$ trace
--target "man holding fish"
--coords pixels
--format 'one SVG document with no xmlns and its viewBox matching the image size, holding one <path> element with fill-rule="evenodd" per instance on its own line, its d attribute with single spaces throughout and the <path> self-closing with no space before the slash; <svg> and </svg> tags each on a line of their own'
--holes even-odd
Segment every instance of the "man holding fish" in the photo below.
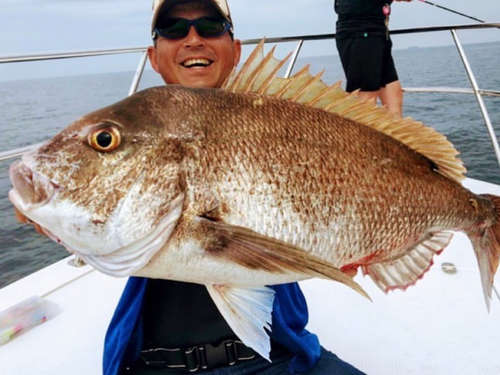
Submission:
<svg viewBox="0 0 500 375">
<path fill-rule="evenodd" d="M 316 336 L 304 329 L 308 319 L 307 303 L 297 283 L 274 286 L 275 298 L 273 307 L 270 362 L 263 358 L 241 342 L 223 318 L 204 285 L 167 280 L 132 277 L 127 284 L 107 333 L 104 355 L 104 375 L 129 374 L 150 374 L 198 372 L 205 374 L 335 374 L 363 374 L 359 370 L 340 360 L 337 356 L 321 347 Z M 234 39 L 232 22 L 227 2 L 223 0 L 155 0 L 153 6 L 152 32 L 154 45 L 147 50 L 151 65 L 167 84 L 177 84 L 190 87 L 220 88 L 240 59 L 241 45 L 239 39 Z M 213 369 L 225 369 L 221 373 Z"/>
<path fill-rule="evenodd" d="M 357 374 L 361 373 L 321 347 L 316 336 L 305 330 L 308 315 L 304 297 L 295 282 L 312 278 L 324 278 L 341 283 L 368 297 L 352 277 L 359 269 L 383 291 L 404 290 L 418 282 L 432 266 L 435 257 L 447 247 L 455 231 L 462 231 L 470 238 L 478 263 L 486 305 L 492 300 L 494 276 L 500 261 L 500 196 L 473 193 L 462 186 L 465 169 L 452 144 L 441 133 L 414 120 L 398 118 L 384 109 L 343 91 L 338 83 L 330 86 L 310 74 L 307 66 L 287 79 L 276 76 L 287 60 L 275 60 L 272 50 L 264 57 L 262 41 L 235 75 L 229 73 L 239 60 L 240 42 L 233 39 L 230 15 L 226 1 L 157 1 L 152 26 L 155 45 L 148 50 L 152 65 L 168 83 L 182 83 L 146 89 L 114 104 L 86 114 L 11 165 L 9 173 L 14 188 L 8 193 L 21 222 L 27 222 L 98 270 L 113 277 L 131 277 L 107 332 L 104 357 L 104 375 L 200 372 L 206 374 Z"/>
</svg>

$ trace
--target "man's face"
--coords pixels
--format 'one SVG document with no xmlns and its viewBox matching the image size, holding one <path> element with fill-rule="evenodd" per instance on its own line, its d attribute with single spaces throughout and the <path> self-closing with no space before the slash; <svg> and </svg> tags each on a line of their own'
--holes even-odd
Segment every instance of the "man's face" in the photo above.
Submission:
<svg viewBox="0 0 500 375">
<path fill-rule="evenodd" d="M 232 70 L 239 62 L 241 51 L 241 44 L 239 40 L 232 40 L 228 32 L 220 36 L 204 38 L 198 35 L 195 29 L 192 25 L 188 34 L 185 38 L 175 39 L 157 38 L 156 47 L 149 47 L 148 52 L 152 67 L 159 73 L 167 84 L 178 84 L 190 87 L 204 87 L 219 88 Z M 192 20 L 207 16 L 219 16 L 215 9 L 206 4 L 193 2 L 176 5 L 168 11 L 168 18 L 182 18 Z"/>
</svg>

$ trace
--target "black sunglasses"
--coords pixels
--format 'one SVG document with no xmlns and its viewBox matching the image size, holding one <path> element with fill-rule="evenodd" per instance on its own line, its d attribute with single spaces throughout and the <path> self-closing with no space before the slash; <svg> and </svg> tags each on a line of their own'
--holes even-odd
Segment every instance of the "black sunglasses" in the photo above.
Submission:
<svg viewBox="0 0 500 375">
<path fill-rule="evenodd" d="M 169 39 L 178 39 L 186 37 L 188 34 L 191 26 L 195 27 L 197 33 L 202 37 L 215 37 L 220 36 L 232 29 L 232 25 L 228 22 L 219 18 L 209 17 L 204 17 L 193 20 L 191 20 L 180 18 L 165 18 L 161 20 L 153 31 L 153 39 L 155 39 L 159 36 Z"/>
</svg>

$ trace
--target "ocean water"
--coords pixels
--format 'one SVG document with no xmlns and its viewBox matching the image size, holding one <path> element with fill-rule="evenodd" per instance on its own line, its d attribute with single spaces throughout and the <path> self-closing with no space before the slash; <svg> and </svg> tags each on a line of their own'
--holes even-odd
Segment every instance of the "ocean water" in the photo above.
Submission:
<svg viewBox="0 0 500 375">
<path fill-rule="evenodd" d="M 44 79 L 0 82 L 0 152 L 44 141 L 85 113 L 115 102 L 126 96 L 133 77 L 133 72 L 118 73 Z M 467 176 L 495 183 L 500 183 L 500 170 L 474 95 L 426 93 L 406 93 L 404 100 L 404 114 L 435 128 L 446 135 L 456 146 L 468 170 Z M 32 226 L 19 224 L 15 219 L 12 205 L 8 199 L 8 192 L 11 186 L 7 171 L 13 160 L 0 162 L 0 288 L 24 276 L 67 256 L 66 250 L 61 246 L 36 233 Z M 455 46 L 420 48 L 393 51 L 399 77 L 404 87 L 471 87 Z M 500 43 L 484 43 L 464 46 L 480 88 L 500 91 L 500 65 L 497 60 L 500 55 Z M 298 59 L 296 70 L 308 62 L 313 73 L 325 69 L 324 80 L 330 83 L 345 79 L 337 55 Z M 500 98 L 486 97 L 485 103 L 496 132 L 500 131 Z M 163 84 L 153 71 L 146 71 L 139 89 Z"/>
</svg>

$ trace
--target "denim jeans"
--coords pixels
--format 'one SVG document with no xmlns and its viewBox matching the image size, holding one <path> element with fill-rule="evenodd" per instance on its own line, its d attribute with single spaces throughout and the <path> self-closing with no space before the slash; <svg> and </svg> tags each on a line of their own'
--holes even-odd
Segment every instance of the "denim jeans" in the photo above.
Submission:
<svg viewBox="0 0 500 375">
<path fill-rule="evenodd" d="M 262 358 L 258 358 L 247 362 L 243 362 L 234 366 L 224 367 L 208 371 L 199 371 L 194 374 L 207 375 L 292 375 L 288 371 L 288 361 L 291 356 L 287 353 L 279 353 L 272 358 L 272 363 Z M 307 372 L 293 375 L 367 375 L 351 365 L 343 361 L 334 354 L 322 348 L 321 358 L 314 367 Z M 138 375 L 186 375 L 187 372 L 172 370 L 159 370 L 142 366 L 131 371 L 127 371 L 123 374 Z"/>
</svg>

